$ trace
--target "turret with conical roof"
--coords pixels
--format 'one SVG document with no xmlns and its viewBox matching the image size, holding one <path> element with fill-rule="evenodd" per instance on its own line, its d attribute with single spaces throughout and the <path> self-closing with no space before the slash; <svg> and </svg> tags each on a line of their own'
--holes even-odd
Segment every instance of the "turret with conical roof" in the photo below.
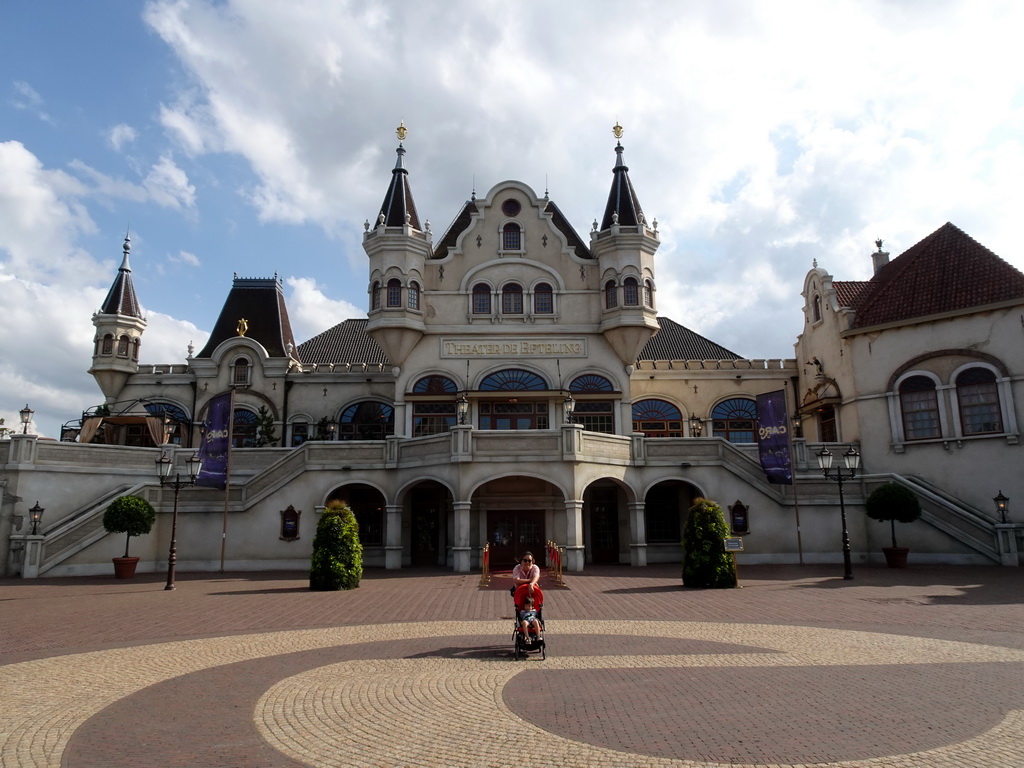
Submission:
<svg viewBox="0 0 1024 768">
<path fill-rule="evenodd" d="M 131 244 L 130 236 L 127 232 L 124 240 L 122 263 L 100 310 L 92 316 L 92 322 L 96 329 L 93 361 L 89 373 L 94 376 L 108 402 L 115 401 L 129 376 L 138 371 L 139 352 L 142 334 L 148 324 L 142 315 L 133 284 L 129 259 Z"/>
<path fill-rule="evenodd" d="M 650 227 L 646 220 L 623 159 L 624 148 L 619 140 L 623 134 L 623 128 L 617 123 L 612 132 L 617 140 L 612 184 L 601 225 L 591 232 L 591 252 L 600 264 L 602 313 L 601 330 L 624 364 L 631 366 L 649 339 L 658 331 L 655 303 L 654 255 L 660 243 L 656 219 Z"/>
<path fill-rule="evenodd" d="M 425 261 L 430 258 L 432 239 L 429 222 L 422 229 L 410 188 L 403 142 L 408 132 L 403 122 L 396 131 L 399 141 L 396 164 L 381 208 L 373 225 L 367 220 L 364 225 L 363 247 L 369 257 L 369 299 L 367 332 L 384 351 L 394 365 L 401 366 L 424 332 L 422 305 Z"/>
</svg>

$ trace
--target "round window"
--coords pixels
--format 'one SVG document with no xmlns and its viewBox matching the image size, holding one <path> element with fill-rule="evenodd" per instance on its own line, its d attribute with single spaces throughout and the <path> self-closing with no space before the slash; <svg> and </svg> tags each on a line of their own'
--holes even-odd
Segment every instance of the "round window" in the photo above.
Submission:
<svg viewBox="0 0 1024 768">
<path fill-rule="evenodd" d="M 521 205 L 516 199 L 507 199 L 502 205 L 502 211 L 506 216 L 515 217 L 521 210 Z"/>
</svg>

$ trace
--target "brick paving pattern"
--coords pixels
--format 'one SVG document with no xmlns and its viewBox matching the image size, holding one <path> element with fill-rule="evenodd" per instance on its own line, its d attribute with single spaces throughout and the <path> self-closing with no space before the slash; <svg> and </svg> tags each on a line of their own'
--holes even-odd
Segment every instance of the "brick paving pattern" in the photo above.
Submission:
<svg viewBox="0 0 1024 768">
<path fill-rule="evenodd" d="M 159 575 L 124 582 L 103 578 L 0 582 L 0 762 L 4 766 L 609 766 L 810 766 L 1024 768 L 1024 575 L 1015 568 L 858 568 L 855 581 L 843 581 L 837 567 L 741 567 L 740 590 L 700 591 L 681 588 L 678 565 L 639 569 L 606 567 L 566 576 L 568 588 L 546 590 L 548 659 L 511 660 L 511 602 L 506 590 L 478 588 L 479 577 L 432 570 L 368 571 L 358 591 L 311 594 L 303 574 L 180 574 L 175 592 L 165 592 Z"/>
</svg>

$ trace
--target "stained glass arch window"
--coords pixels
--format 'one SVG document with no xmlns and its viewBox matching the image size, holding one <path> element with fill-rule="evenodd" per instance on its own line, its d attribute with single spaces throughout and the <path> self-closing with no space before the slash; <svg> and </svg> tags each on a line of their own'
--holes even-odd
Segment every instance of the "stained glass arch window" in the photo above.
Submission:
<svg viewBox="0 0 1024 768">
<path fill-rule="evenodd" d="M 448 377 L 439 375 L 430 375 L 419 379 L 414 386 L 412 392 L 418 394 L 455 394 L 458 390 L 457 386 L 453 380 Z"/>
<path fill-rule="evenodd" d="M 522 369 L 505 369 L 489 375 L 482 382 L 478 388 L 482 391 L 541 391 L 549 389 L 547 382 L 537 374 Z"/>
<path fill-rule="evenodd" d="M 733 398 L 717 404 L 712 411 L 712 420 L 713 436 L 726 438 L 729 442 L 738 443 L 750 443 L 755 442 L 755 428 L 757 417 L 756 402 L 747 398 Z"/>
<path fill-rule="evenodd" d="M 596 393 L 613 392 L 614 388 L 609 380 L 602 376 L 595 374 L 584 374 L 573 379 L 569 386 L 569 391 L 576 393 Z"/>
</svg>

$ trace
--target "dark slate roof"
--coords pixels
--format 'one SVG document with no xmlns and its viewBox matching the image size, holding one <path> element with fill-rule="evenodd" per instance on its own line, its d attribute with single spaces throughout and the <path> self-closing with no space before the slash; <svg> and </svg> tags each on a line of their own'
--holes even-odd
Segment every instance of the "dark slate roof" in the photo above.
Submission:
<svg viewBox="0 0 1024 768">
<path fill-rule="evenodd" d="M 469 227 L 472 215 L 478 211 L 475 201 L 467 201 L 461 210 L 436 245 L 433 252 L 433 258 L 440 259 L 447 257 L 449 249 L 455 247 L 458 237 Z"/>
<path fill-rule="evenodd" d="M 569 245 L 574 251 L 577 257 L 585 259 L 592 259 L 593 257 L 588 248 L 553 201 L 549 201 L 544 210 L 552 215 L 552 223 L 566 238 Z"/>
<path fill-rule="evenodd" d="M 639 202 L 628 175 L 628 169 L 623 160 L 623 146 L 618 142 L 615 151 L 617 156 L 615 166 L 613 170 L 613 180 L 601 227 L 601 231 L 607 230 L 612 226 L 614 214 L 618 213 L 618 225 L 623 226 L 637 226 L 643 215 Z"/>
<path fill-rule="evenodd" d="M 130 238 L 126 235 L 123 247 L 123 261 L 116 277 L 100 309 L 100 314 L 120 315 L 141 318 L 142 316 L 131 276 L 131 269 L 129 264 Z"/>
<path fill-rule="evenodd" d="M 368 319 L 347 319 L 299 345 L 299 357 L 304 364 L 359 364 L 366 363 L 372 365 L 382 364 L 389 365 L 389 360 L 383 351 L 366 332 Z"/>
<path fill-rule="evenodd" d="M 867 327 L 975 308 L 1015 300 L 1024 300 L 1024 274 L 984 247 L 951 223 L 946 224 L 879 269 L 869 282 L 867 289 L 856 293 L 849 305 L 855 309 L 854 327 Z"/>
<path fill-rule="evenodd" d="M 239 321 L 244 318 L 249 323 L 245 336 L 263 344 L 271 357 L 287 357 L 287 345 L 292 344 L 294 358 L 295 343 L 280 281 L 276 278 L 239 278 L 235 276 L 231 289 L 208 341 L 197 357 L 209 358 L 218 345 L 227 340 L 238 336 L 237 327 Z"/>
<path fill-rule="evenodd" d="M 404 164 L 405 148 L 400 144 L 397 150 L 397 160 L 390 183 L 379 213 L 384 213 L 384 223 L 385 227 L 401 227 L 406 225 L 406 215 L 408 212 L 410 226 L 418 230 L 422 230 L 416 209 L 408 179 L 408 173 Z"/>
<path fill-rule="evenodd" d="M 661 330 L 649 340 L 639 356 L 638 360 L 732 360 L 743 359 L 743 357 L 667 318 L 659 317 L 658 322 Z"/>
</svg>

